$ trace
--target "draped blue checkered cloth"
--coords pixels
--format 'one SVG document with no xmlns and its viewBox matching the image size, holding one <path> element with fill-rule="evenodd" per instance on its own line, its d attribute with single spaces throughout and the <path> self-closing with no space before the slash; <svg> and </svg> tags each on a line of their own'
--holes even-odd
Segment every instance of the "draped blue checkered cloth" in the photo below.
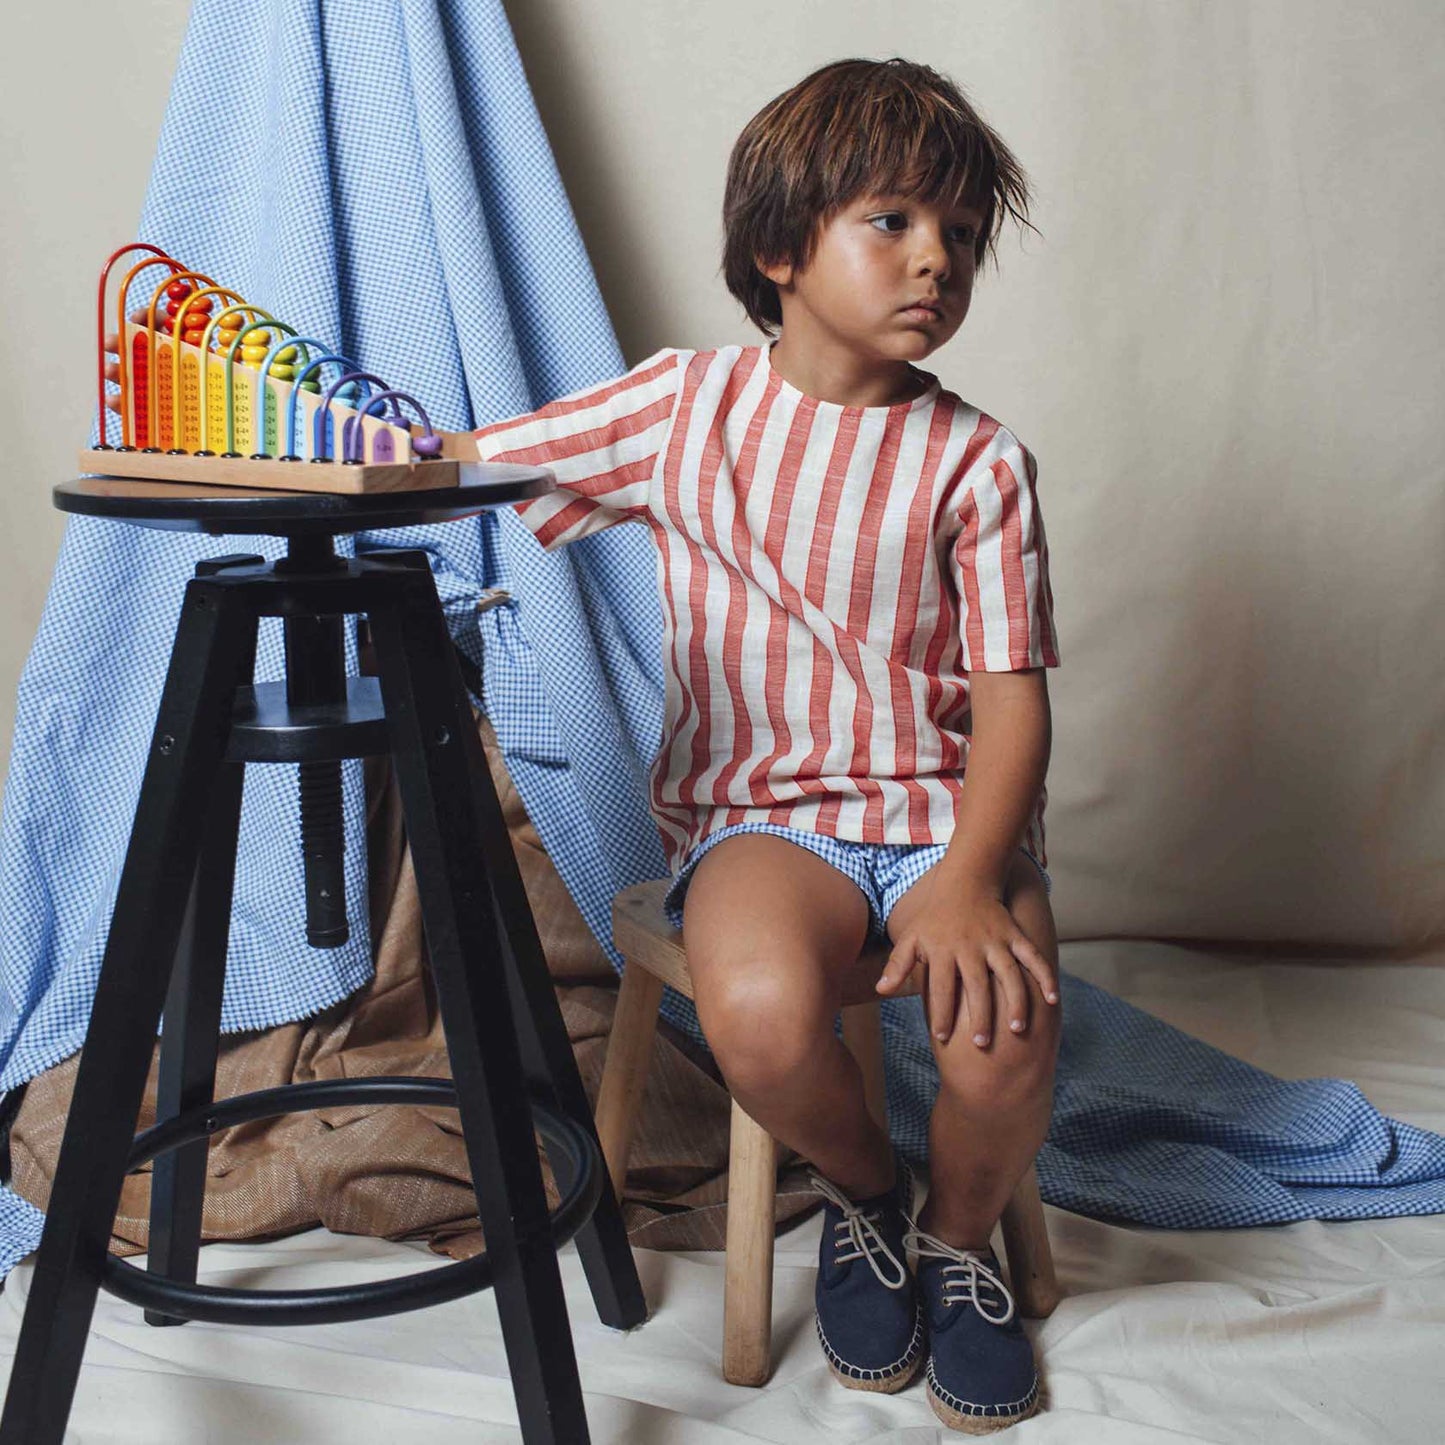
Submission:
<svg viewBox="0 0 1445 1445">
<path fill-rule="evenodd" d="M 626 370 L 498 0 L 197 0 L 184 42 L 137 238 L 153 242 L 424 400 L 438 425 L 457 429 L 519 414 Z M 20 694 L 0 831 L 0 1089 L 12 1089 L 80 1048 L 184 586 L 200 557 L 243 550 L 276 557 L 278 540 L 159 532 L 97 519 L 70 518 Z M 594 934 L 613 959 L 609 906 L 616 891 L 667 871 L 645 790 L 663 719 L 661 615 L 650 534 L 622 525 L 548 555 L 508 508 L 463 522 L 355 537 L 356 549 L 426 548 L 455 642 L 481 666 L 484 708 L 529 815 Z M 1064 1031 L 1053 1128 L 1036 1166 L 1044 1199 L 1082 1213 L 1174 1228 L 1432 1212 L 1445 1208 L 1445 1140 L 1379 1115 L 1353 1085 L 1337 1080 L 1282 1081 L 1220 1053 L 1077 979 L 1063 979 Z M 306 945 L 294 767 L 248 767 L 223 1016 L 225 1031 L 260 1029 L 309 1015 L 360 988 L 371 975 L 360 764 L 344 765 L 352 941 L 332 951 Z M 917 999 L 883 1003 L 894 1133 L 907 1156 L 922 1160 L 937 1077 Z M 41 1216 L 8 1190 L 0 1194 L 0 1273 L 36 1244 Z M 282 677 L 280 623 L 264 620 L 256 676 Z M 690 1004 L 669 994 L 666 1016 L 700 1039 Z M 504 588 L 512 601 L 478 613 L 486 588 Z M 95 237 L 98 261 L 123 238 Z"/>
</svg>

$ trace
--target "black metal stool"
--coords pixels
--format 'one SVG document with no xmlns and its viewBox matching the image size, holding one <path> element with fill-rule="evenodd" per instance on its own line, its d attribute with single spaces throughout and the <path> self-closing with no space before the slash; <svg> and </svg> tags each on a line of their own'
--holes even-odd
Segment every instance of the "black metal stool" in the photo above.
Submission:
<svg viewBox="0 0 1445 1445">
<path fill-rule="evenodd" d="M 494 1286 L 523 1436 L 530 1445 L 580 1445 L 589 1437 L 555 1249 L 574 1235 L 600 1319 L 618 1329 L 642 1323 L 647 1309 L 617 1205 L 606 1181 L 595 1131 L 425 554 L 399 551 L 349 559 L 334 554 L 334 534 L 453 520 L 551 489 L 550 474 L 535 468 L 464 464 L 458 488 L 345 496 L 83 478 L 53 489 L 60 509 L 167 529 L 287 536 L 286 557 L 228 556 L 202 561 L 187 586 L 0 1424 L 0 1445 L 61 1445 L 99 1286 L 145 1308 L 150 1322 L 318 1323 L 379 1316 Z M 390 752 L 398 781 L 453 1079 L 377 1078 L 289 1086 L 212 1102 L 244 766 L 249 762 L 300 762 L 309 939 L 320 947 L 346 941 L 338 760 Z M 208 1135 L 236 1122 L 334 1105 L 384 1102 L 457 1105 L 487 1245 L 486 1256 L 383 1283 L 303 1291 L 242 1291 L 195 1285 Z M 148 1273 L 107 1254 L 125 1172 L 154 1158 Z M 282 616 L 286 643 L 286 683 L 253 683 L 259 617 Z M 370 621 L 379 677 L 345 676 L 342 618 L 364 612 Z M 157 1126 L 132 1138 L 164 1005 Z M 549 1217 L 533 1129 L 541 1131 L 563 1198 Z"/>
</svg>

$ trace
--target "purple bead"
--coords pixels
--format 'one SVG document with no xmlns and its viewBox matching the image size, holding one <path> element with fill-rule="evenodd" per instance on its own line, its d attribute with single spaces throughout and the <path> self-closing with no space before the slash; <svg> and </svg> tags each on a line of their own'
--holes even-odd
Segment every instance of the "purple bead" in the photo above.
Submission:
<svg viewBox="0 0 1445 1445">
<path fill-rule="evenodd" d="M 430 433 L 422 436 L 413 438 L 412 443 L 413 451 L 419 456 L 425 458 L 434 458 L 441 454 L 443 443 L 442 438 L 434 433 Z"/>
</svg>

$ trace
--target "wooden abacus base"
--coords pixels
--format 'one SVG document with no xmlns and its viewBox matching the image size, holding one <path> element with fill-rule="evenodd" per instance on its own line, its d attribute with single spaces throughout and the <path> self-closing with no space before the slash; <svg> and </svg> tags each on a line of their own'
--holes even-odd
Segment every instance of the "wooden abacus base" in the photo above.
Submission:
<svg viewBox="0 0 1445 1445">
<path fill-rule="evenodd" d="M 458 461 L 441 458 L 394 464 L 359 464 L 262 459 L 87 448 L 79 451 L 79 471 L 87 475 L 290 491 L 355 494 L 429 489 L 458 485 Z"/>
</svg>

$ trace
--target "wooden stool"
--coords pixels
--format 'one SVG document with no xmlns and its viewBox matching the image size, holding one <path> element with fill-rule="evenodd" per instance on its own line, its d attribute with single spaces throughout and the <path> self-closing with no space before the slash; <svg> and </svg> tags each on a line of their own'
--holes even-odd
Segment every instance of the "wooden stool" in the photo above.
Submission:
<svg viewBox="0 0 1445 1445">
<path fill-rule="evenodd" d="M 613 939 L 626 961 L 596 1107 L 596 1128 L 614 1190 L 621 1200 L 633 1129 L 645 1084 L 663 987 L 669 985 L 691 999 L 694 993 L 680 931 L 672 927 L 662 907 L 671 880 L 659 879 L 619 892 L 613 907 Z M 777 1144 L 734 1100 L 731 1115 L 725 1281 L 723 1375 L 731 1383 L 761 1386 L 769 1376 Z M 1060 1298 L 1034 1169 L 1031 1165 L 1003 1212 L 1001 1223 L 1011 1282 L 1020 1314 L 1033 1318 L 1048 1317 Z M 875 941 L 865 946 L 843 991 L 843 1039 L 862 1069 L 869 1110 L 886 1129 L 887 1121 L 882 1031 L 874 985 L 888 959 L 889 945 Z M 903 993 L 918 993 L 912 979 Z"/>
</svg>

